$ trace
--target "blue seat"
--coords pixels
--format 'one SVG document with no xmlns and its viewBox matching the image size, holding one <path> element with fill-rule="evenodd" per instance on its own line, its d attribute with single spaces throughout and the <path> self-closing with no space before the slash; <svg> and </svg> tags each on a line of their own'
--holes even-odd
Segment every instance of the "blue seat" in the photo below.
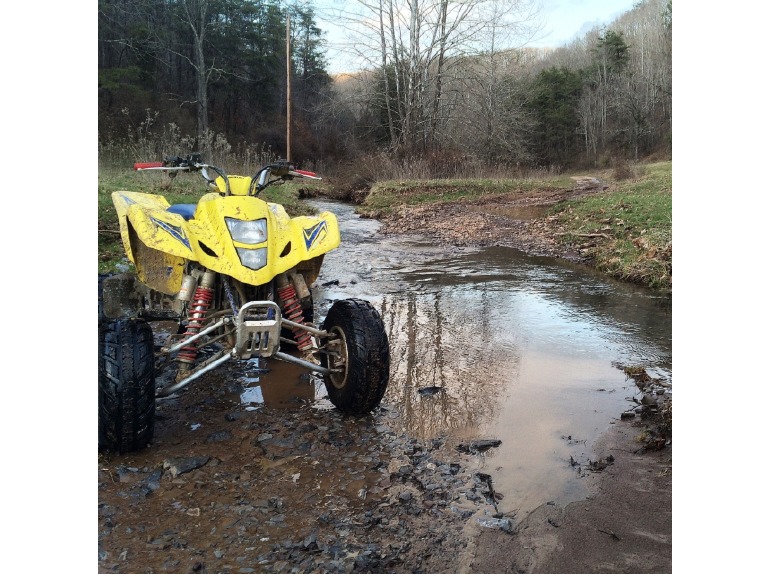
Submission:
<svg viewBox="0 0 770 574">
<path fill-rule="evenodd" d="M 177 204 L 169 206 L 167 209 L 168 212 L 178 214 L 182 216 L 186 220 L 191 220 L 194 216 L 195 210 L 197 206 L 196 204 Z"/>
</svg>

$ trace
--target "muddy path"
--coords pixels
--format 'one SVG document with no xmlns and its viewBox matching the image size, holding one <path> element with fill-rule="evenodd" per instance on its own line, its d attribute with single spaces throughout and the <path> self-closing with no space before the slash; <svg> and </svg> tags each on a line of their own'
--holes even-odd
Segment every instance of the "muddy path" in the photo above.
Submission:
<svg viewBox="0 0 770 574">
<path fill-rule="evenodd" d="M 642 425 L 642 398 L 657 400 L 670 392 L 670 308 L 642 293 L 591 275 L 581 268 L 500 248 L 490 250 L 463 244 L 448 252 L 445 245 L 412 235 L 386 235 L 377 221 L 358 218 L 350 207 L 319 201 L 319 207 L 339 211 L 344 247 L 328 255 L 314 290 L 317 317 L 323 317 L 333 300 L 352 296 L 370 300 L 383 313 L 391 345 L 391 383 L 380 408 L 361 420 L 342 417 L 328 402 L 322 382 L 290 365 L 272 361 L 233 365 L 205 376 L 179 394 L 157 402 L 155 439 L 149 448 L 127 455 L 99 455 L 99 572 L 424 572 L 517 571 L 494 550 L 523 540 L 522 531 L 536 532 L 532 520 L 546 507 L 564 509 L 592 497 L 618 452 L 594 447 L 611 425 Z M 622 371 L 623 364 L 643 364 L 652 376 L 644 388 Z M 517 565 L 529 568 L 533 561 L 519 557 Z M 501 556 L 519 556 L 511 545 Z M 544 541 L 554 534 L 542 531 L 536 538 Z"/>
<path fill-rule="evenodd" d="M 568 247 L 557 241 L 558 235 L 564 232 L 556 216 L 548 216 L 549 209 L 560 202 L 598 193 L 608 188 L 604 182 L 592 177 L 575 177 L 573 188 L 541 189 L 535 193 L 519 195 L 489 195 L 470 202 L 451 202 L 419 206 L 402 206 L 387 215 L 372 212 L 366 215 L 380 218 L 382 222 L 380 233 L 384 235 L 417 234 L 427 237 L 441 245 L 476 247 L 501 246 L 514 248 L 532 255 L 560 258 L 579 263 L 586 263 L 585 256 L 578 250 Z"/>
</svg>

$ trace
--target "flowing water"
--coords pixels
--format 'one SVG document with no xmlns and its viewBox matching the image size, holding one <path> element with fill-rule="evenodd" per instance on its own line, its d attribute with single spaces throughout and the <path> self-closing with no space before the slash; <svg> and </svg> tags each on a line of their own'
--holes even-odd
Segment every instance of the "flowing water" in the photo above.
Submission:
<svg viewBox="0 0 770 574">
<path fill-rule="evenodd" d="M 371 301 L 382 313 L 390 343 L 392 377 L 383 403 L 397 413 L 389 422 L 415 437 L 428 440 L 439 437 L 458 443 L 478 439 L 494 439 L 502 442 L 479 456 L 480 469 L 491 475 L 497 491 L 506 494 L 499 507 L 502 512 L 529 511 L 549 500 L 563 504 L 586 496 L 577 470 L 594 458 L 591 445 L 625 411 L 634 408 L 639 389 L 621 368 L 639 365 L 671 387 L 671 300 L 654 297 L 648 292 L 595 275 L 585 267 L 549 258 L 530 257 L 510 248 L 475 249 L 437 246 L 426 237 L 379 236 L 377 221 L 357 217 L 352 205 L 316 200 L 317 208 L 334 212 L 340 221 L 342 247 L 327 255 L 317 284 L 316 301 L 322 315 L 334 299 L 357 297 Z M 322 387 L 317 385 L 316 402 L 324 404 Z"/>
</svg>

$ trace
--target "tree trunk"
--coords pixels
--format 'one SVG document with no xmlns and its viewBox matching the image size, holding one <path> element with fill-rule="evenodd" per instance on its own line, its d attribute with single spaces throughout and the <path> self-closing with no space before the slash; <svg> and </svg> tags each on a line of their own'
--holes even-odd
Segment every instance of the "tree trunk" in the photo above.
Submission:
<svg viewBox="0 0 770 574">
<path fill-rule="evenodd" d="M 446 51 L 446 25 L 448 6 L 448 0 L 442 0 L 440 11 L 440 27 L 439 50 L 436 73 L 435 91 L 434 96 L 432 117 L 430 135 L 430 144 L 432 148 L 435 145 L 440 103 L 442 92 L 442 82 L 445 53 Z"/>
<path fill-rule="evenodd" d="M 383 11 L 384 10 L 382 0 L 380 0 L 379 9 L 380 38 L 381 44 L 381 55 L 384 90 L 384 99 L 387 113 L 388 131 L 390 140 L 390 147 L 393 151 L 397 146 L 397 142 L 394 124 L 393 114 L 389 82 L 387 60 L 387 47 L 384 24 Z"/>
<path fill-rule="evenodd" d="M 186 20 L 192 31 L 194 39 L 194 56 L 195 60 L 193 64 L 196 74 L 197 125 L 197 136 L 199 151 L 207 155 L 211 152 L 207 148 L 208 116 L 208 103 L 207 90 L 209 71 L 206 65 L 204 49 L 204 42 L 208 21 L 209 0 L 185 0 L 184 6 L 186 15 Z"/>
</svg>

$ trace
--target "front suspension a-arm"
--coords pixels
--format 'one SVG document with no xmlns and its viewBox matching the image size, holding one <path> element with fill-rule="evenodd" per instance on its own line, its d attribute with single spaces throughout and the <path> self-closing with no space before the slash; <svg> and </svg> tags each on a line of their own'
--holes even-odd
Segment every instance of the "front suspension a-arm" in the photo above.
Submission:
<svg viewBox="0 0 770 574">
<path fill-rule="evenodd" d="M 319 338 L 324 338 L 328 336 L 327 332 L 307 325 L 301 324 L 282 318 L 280 307 L 273 301 L 251 301 L 241 307 L 234 319 L 227 317 L 221 319 L 192 336 L 181 341 L 170 347 L 162 349 L 163 354 L 173 355 L 217 330 L 233 330 L 235 334 L 235 344 L 231 350 L 224 349 L 196 367 L 187 377 L 165 386 L 157 392 L 157 396 L 166 397 L 183 388 L 202 375 L 220 366 L 231 359 L 247 360 L 256 357 L 266 358 L 271 357 L 300 366 L 314 372 L 328 374 L 330 370 L 319 365 L 279 351 L 280 345 L 280 333 L 282 328 L 302 329 Z"/>
</svg>

